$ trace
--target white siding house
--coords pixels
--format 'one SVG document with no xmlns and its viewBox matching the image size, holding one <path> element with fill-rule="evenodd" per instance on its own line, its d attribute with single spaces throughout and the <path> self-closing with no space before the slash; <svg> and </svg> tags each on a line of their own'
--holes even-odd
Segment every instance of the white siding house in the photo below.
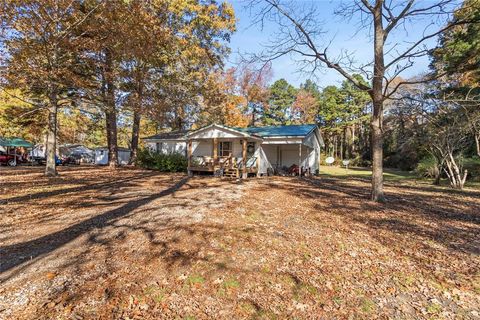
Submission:
<svg viewBox="0 0 480 320">
<path fill-rule="evenodd" d="M 200 172 L 212 172 L 246 177 L 250 174 L 263 175 L 277 172 L 285 172 L 290 168 L 297 166 L 304 172 L 314 173 L 319 169 L 321 149 L 324 145 L 319 128 L 315 125 L 302 125 L 232 128 L 214 124 L 194 131 L 180 131 L 161 134 L 150 137 L 144 139 L 145 144 L 153 151 L 164 153 L 178 152 L 184 154 L 189 160 L 189 173 Z"/>
</svg>

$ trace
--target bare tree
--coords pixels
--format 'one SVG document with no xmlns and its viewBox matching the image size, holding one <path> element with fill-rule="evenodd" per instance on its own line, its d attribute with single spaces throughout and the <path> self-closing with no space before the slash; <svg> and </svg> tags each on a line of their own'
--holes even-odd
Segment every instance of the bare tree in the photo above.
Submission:
<svg viewBox="0 0 480 320">
<path fill-rule="evenodd" d="M 480 94 L 479 92 L 480 88 L 471 88 L 465 95 L 460 98 L 449 99 L 449 101 L 456 103 L 461 108 L 466 120 L 467 127 L 471 132 L 473 136 L 475 141 L 475 145 L 477 156 L 480 157 Z"/>
<path fill-rule="evenodd" d="M 440 106 L 429 115 L 427 126 L 427 134 L 429 149 L 430 153 L 436 158 L 449 180 L 452 187 L 458 189 L 463 189 L 468 173 L 462 166 L 462 153 L 469 144 L 469 125 L 465 113 L 459 108 L 451 103 L 445 102 L 440 102 Z"/>
<path fill-rule="evenodd" d="M 427 55 L 430 49 L 428 42 L 455 25 L 470 22 L 466 20 L 457 20 L 453 23 L 449 23 L 455 10 L 461 5 L 462 1 L 456 0 L 442 0 L 428 1 L 356 0 L 341 4 L 335 14 L 348 19 L 358 18 L 358 32 L 366 31 L 371 38 L 373 57 L 371 61 L 362 64 L 355 61 L 353 54 L 344 49 L 339 56 L 334 57 L 330 55 L 329 47 L 332 42 L 325 39 L 326 30 L 322 29 L 323 23 L 316 20 L 318 7 L 314 4 L 308 7 L 292 2 L 288 3 L 281 0 L 250 0 L 249 6 L 256 14 L 256 22 L 262 24 L 269 20 L 275 22 L 278 26 L 275 38 L 265 51 L 253 58 L 265 61 L 270 61 L 285 55 L 292 55 L 298 58 L 301 71 L 315 72 L 320 67 L 333 69 L 360 89 L 368 92 L 372 100 L 371 134 L 372 154 L 372 200 L 381 202 L 385 201 L 383 189 L 383 122 L 384 102 L 395 94 L 401 86 L 425 81 L 426 78 L 398 81 L 401 74 L 414 65 L 414 60 Z M 421 20 L 428 21 L 423 33 L 415 39 L 411 34 L 402 41 L 395 41 L 391 35 L 401 33 L 406 34 Z M 370 85 L 363 84 L 353 77 L 354 72 L 361 74 L 370 80 Z"/>
</svg>

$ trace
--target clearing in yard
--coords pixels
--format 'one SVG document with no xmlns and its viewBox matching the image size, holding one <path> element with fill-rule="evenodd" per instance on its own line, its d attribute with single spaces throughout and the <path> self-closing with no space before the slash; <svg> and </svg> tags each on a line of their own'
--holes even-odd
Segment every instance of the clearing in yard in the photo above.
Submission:
<svg viewBox="0 0 480 320">
<path fill-rule="evenodd" d="M 99 167 L 60 167 L 60 176 L 48 179 L 42 176 L 43 168 L 0 168 L 0 319 L 104 319 L 151 318 L 188 319 L 379 318 L 479 318 L 480 305 L 480 192 L 476 190 L 454 191 L 404 179 L 386 182 L 387 204 L 369 202 L 369 181 L 364 178 L 325 177 L 302 179 L 291 177 L 258 178 L 241 181 L 194 177 L 128 168 L 112 171 Z"/>
</svg>

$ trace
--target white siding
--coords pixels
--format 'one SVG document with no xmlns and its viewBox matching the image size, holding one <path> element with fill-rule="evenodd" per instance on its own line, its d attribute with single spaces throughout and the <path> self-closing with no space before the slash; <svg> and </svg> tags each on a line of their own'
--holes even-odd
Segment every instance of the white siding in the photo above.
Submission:
<svg viewBox="0 0 480 320">
<path fill-rule="evenodd" d="M 191 139 L 210 139 L 215 137 L 218 138 L 240 138 L 244 136 L 244 134 L 227 129 L 219 127 L 208 127 L 210 128 L 200 129 L 199 131 L 188 136 L 190 140 Z"/>
<path fill-rule="evenodd" d="M 192 144 L 192 156 L 196 157 L 199 156 L 213 156 L 213 142 L 209 140 L 203 140 L 201 141 L 193 141 Z"/>
<path fill-rule="evenodd" d="M 262 144 L 263 153 L 265 157 L 265 162 L 266 160 L 265 167 L 266 165 L 265 172 L 269 167 L 271 168 L 275 167 L 277 164 L 277 145 L 266 145 Z"/>
<path fill-rule="evenodd" d="M 104 165 L 108 164 L 108 150 L 104 149 L 99 149 L 95 150 L 95 164 L 100 165 Z"/>
<path fill-rule="evenodd" d="M 181 154 L 186 155 L 186 142 L 182 141 L 166 140 L 154 140 L 146 143 L 147 147 L 148 148 L 153 151 L 164 154 L 180 153 Z"/>
<path fill-rule="evenodd" d="M 108 150 L 106 149 L 96 149 L 95 152 L 95 164 L 98 165 L 107 165 L 108 163 Z M 130 159 L 131 151 L 119 150 L 117 153 L 118 163 L 121 165 L 126 165 L 129 163 Z"/>
<path fill-rule="evenodd" d="M 294 164 L 299 165 L 299 145 L 288 144 L 278 145 L 269 144 L 261 146 L 263 157 L 260 165 L 261 173 L 266 173 L 268 167 L 289 167 Z M 318 167 L 318 154 L 319 150 L 302 145 L 302 154 L 300 166 L 306 167 L 310 167 L 313 173 Z M 280 161 L 276 162 L 278 158 Z M 277 157 L 277 152 L 279 156 Z"/>
<path fill-rule="evenodd" d="M 126 165 L 129 163 L 130 159 L 131 152 L 129 151 L 127 151 L 121 150 L 117 152 L 118 157 L 118 161 L 120 165 Z"/>
</svg>

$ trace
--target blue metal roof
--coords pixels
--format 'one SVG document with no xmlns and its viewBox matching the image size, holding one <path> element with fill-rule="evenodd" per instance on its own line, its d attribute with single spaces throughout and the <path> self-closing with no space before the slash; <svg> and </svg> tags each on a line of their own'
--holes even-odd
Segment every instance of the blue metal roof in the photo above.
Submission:
<svg viewBox="0 0 480 320">
<path fill-rule="evenodd" d="M 305 136 L 307 135 L 316 128 L 316 124 L 307 124 L 303 125 L 291 125 L 273 126 L 257 127 L 237 128 L 233 128 L 236 130 L 247 133 L 252 135 L 256 135 L 262 137 L 287 136 Z"/>
</svg>

